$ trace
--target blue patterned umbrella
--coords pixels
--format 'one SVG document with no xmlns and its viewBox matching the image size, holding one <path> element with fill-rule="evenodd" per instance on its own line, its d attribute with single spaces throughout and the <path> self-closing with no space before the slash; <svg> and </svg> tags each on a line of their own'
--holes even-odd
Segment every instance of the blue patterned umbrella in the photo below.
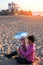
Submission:
<svg viewBox="0 0 43 65">
<path fill-rule="evenodd" d="M 28 32 L 19 32 L 15 34 L 14 37 L 15 39 L 19 39 L 24 38 L 28 36 Z"/>
</svg>

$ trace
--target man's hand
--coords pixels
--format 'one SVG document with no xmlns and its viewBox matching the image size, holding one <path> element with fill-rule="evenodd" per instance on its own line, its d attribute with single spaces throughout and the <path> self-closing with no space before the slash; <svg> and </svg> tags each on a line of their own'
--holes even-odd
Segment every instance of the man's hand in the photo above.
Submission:
<svg viewBox="0 0 43 65">
<path fill-rule="evenodd" d="M 26 46 L 19 46 L 19 49 L 23 48 L 21 49 L 24 51 L 26 51 Z"/>
<path fill-rule="evenodd" d="M 24 52 L 26 51 L 26 47 L 25 46 L 23 47 L 22 48 Z"/>
</svg>

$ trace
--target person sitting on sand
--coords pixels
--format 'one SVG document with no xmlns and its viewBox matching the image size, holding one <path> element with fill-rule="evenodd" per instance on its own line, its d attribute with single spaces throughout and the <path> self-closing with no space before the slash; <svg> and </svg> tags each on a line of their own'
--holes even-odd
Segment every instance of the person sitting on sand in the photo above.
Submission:
<svg viewBox="0 0 43 65">
<path fill-rule="evenodd" d="M 10 54 L 4 54 L 7 58 L 11 58 L 12 56 L 15 56 L 15 58 L 19 64 L 20 63 L 20 64 L 30 64 L 34 62 L 34 59 L 35 59 L 35 44 L 34 44 L 35 39 L 33 35 L 30 36 L 28 36 L 27 40 L 28 39 L 28 43 L 27 44 L 28 44 L 28 47 L 26 47 L 26 45 L 25 45 L 25 39 L 23 38 L 20 40 L 23 43 L 19 46 L 18 51 L 16 51 Z M 19 56 L 17 57 L 15 55 L 19 54 Z M 20 55 L 22 55 L 20 56 Z M 21 57 L 22 56 L 22 57 Z"/>
</svg>

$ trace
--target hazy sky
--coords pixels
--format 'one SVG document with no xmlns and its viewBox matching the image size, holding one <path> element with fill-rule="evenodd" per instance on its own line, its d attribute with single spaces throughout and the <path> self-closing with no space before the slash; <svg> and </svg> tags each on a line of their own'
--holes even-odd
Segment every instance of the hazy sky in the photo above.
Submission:
<svg viewBox="0 0 43 65">
<path fill-rule="evenodd" d="M 8 7 L 8 3 L 11 2 L 15 2 L 19 5 L 20 5 L 23 10 L 27 10 L 38 11 L 43 11 L 43 0 L 0 0 L 0 10 L 3 9 L 7 9 Z"/>
</svg>

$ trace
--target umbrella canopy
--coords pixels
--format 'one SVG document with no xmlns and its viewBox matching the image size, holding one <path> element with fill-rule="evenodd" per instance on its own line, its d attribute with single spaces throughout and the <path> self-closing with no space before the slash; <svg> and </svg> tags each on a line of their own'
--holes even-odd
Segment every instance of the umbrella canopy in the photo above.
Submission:
<svg viewBox="0 0 43 65">
<path fill-rule="evenodd" d="M 19 32 L 15 34 L 14 37 L 15 39 L 19 39 L 24 38 L 28 36 L 28 32 Z"/>
</svg>

